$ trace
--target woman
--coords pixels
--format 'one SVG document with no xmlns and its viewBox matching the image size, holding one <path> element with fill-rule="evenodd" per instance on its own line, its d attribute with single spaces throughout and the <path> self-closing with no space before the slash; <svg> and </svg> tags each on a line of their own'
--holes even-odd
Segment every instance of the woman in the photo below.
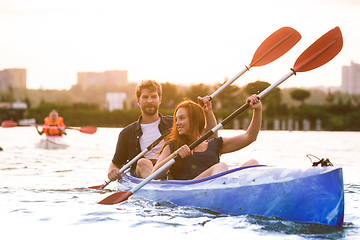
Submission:
<svg viewBox="0 0 360 240">
<path fill-rule="evenodd" d="M 247 100 L 253 110 L 253 117 L 246 133 L 231 137 L 218 137 L 202 142 L 192 152 L 188 146 L 200 138 L 206 124 L 204 111 L 201 106 L 191 101 L 184 101 L 179 104 L 175 110 L 174 115 L 174 121 L 172 130 L 165 140 L 165 144 L 158 160 L 153 169 L 154 172 L 171 159 L 166 158 L 175 151 L 182 159 L 177 161 L 170 169 L 170 177 L 177 180 L 185 180 L 201 178 L 219 173 L 228 170 L 227 164 L 219 161 L 220 155 L 225 153 L 234 152 L 247 146 L 256 140 L 261 127 L 262 115 L 262 106 L 261 102 L 256 95 L 252 95 Z M 255 160 L 249 160 L 242 165 L 255 165 L 260 164 Z M 164 177 L 165 173 L 159 177 Z"/>
</svg>

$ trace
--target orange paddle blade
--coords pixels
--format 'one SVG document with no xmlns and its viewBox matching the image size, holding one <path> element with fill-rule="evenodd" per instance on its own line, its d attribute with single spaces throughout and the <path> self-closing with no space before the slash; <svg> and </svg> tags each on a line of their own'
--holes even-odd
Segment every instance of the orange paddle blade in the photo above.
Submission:
<svg viewBox="0 0 360 240">
<path fill-rule="evenodd" d="M 326 33 L 305 50 L 298 58 L 295 63 L 293 68 L 295 72 L 304 72 L 312 70 L 325 64 L 335 57 L 341 50 L 343 45 L 343 39 L 341 31 L 339 27 L 335 27 L 335 28 Z"/>
<path fill-rule="evenodd" d="M 17 125 L 17 123 L 13 121 L 9 120 L 5 121 L 3 121 L 1 125 L 3 128 L 7 128 L 16 127 Z"/>
<path fill-rule="evenodd" d="M 79 130 L 80 132 L 88 134 L 94 134 L 97 130 L 97 128 L 92 126 L 84 126 L 86 127 L 81 127 Z"/>
<path fill-rule="evenodd" d="M 90 189 L 103 189 L 105 187 L 103 183 L 102 185 L 100 185 L 88 187 Z"/>
<path fill-rule="evenodd" d="M 255 66 L 262 66 L 267 64 L 277 59 L 283 55 L 287 52 L 301 39 L 301 35 L 294 29 L 289 27 L 284 27 L 279 29 L 272 34 L 266 39 L 261 44 L 256 51 L 250 64 L 250 67 Z"/>
<path fill-rule="evenodd" d="M 108 204 L 106 205 L 116 204 L 124 201 L 128 199 L 132 194 L 132 192 L 130 191 L 126 192 L 124 191 L 120 191 L 122 192 L 117 192 L 105 198 L 99 202 L 97 203 L 100 204 Z"/>
</svg>

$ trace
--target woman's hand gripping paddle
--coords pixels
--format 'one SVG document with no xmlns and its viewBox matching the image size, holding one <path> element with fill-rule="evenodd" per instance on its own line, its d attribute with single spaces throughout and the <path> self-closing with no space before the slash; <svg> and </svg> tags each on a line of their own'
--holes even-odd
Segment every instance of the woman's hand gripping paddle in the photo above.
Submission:
<svg viewBox="0 0 360 240">
<path fill-rule="evenodd" d="M 251 63 L 235 76 L 224 84 L 212 94 L 210 96 L 210 100 L 211 100 L 242 75 L 252 67 L 255 66 L 262 66 L 274 61 L 283 55 L 287 52 L 301 39 L 301 35 L 294 29 L 289 27 L 284 27 L 279 29 L 266 38 L 257 49 L 253 56 Z M 157 145 L 157 139 L 155 142 L 145 149 L 120 169 L 119 172 L 122 173 L 134 163 L 147 153 L 153 147 Z M 102 189 L 108 185 L 112 181 L 108 179 L 101 185 L 89 187 L 91 189 Z M 165 136 L 162 136 L 160 142 Z"/>
<path fill-rule="evenodd" d="M 286 75 L 275 83 L 270 86 L 258 95 L 260 99 L 266 96 L 270 92 L 284 81 L 297 72 L 306 72 L 321 66 L 328 62 L 333 58 L 341 51 L 343 43 L 342 35 L 338 26 L 328 32 L 320 38 L 309 47 L 299 56 L 289 74 Z M 174 164 L 176 160 L 180 159 L 180 155 L 177 155 L 143 181 L 129 191 L 118 192 L 111 195 L 99 202 L 99 204 L 115 204 L 127 200 L 129 196 L 130 196 L 156 177 L 163 172 L 170 168 Z M 205 140 L 215 132 L 223 128 L 223 126 L 232 120 L 249 107 L 249 103 L 246 103 L 238 109 L 216 126 L 196 141 L 189 146 L 191 150 L 198 146 L 201 142 Z"/>
</svg>

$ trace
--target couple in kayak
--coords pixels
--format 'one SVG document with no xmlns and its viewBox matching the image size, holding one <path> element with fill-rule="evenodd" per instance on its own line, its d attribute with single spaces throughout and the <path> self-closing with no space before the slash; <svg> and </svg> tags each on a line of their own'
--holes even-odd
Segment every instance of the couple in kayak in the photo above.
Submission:
<svg viewBox="0 0 360 240">
<path fill-rule="evenodd" d="M 177 105 L 173 117 L 163 117 L 158 111 L 162 96 L 161 85 L 152 80 L 146 80 L 141 82 L 136 89 L 137 102 L 140 107 L 142 115 L 140 116 L 139 120 L 129 125 L 120 132 L 116 150 L 108 171 L 108 176 L 110 180 L 114 181 L 123 175 L 118 171 L 127 161 L 133 158 L 163 134 L 167 134 L 164 140 L 158 144 L 132 167 L 131 172 L 134 176 L 145 178 L 155 171 L 168 161 L 167 157 L 175 151 L 182 159 L 178 161 L 171 167 L 168 172 L 170 179 L 183 180 L 206 177 L 224 171 L 228 169 L 226 163 L 220 162 L 220 154 L 236 151 L 245 147 L 255 141 L 260 130 L 262 118 L 262 104 L 256 95 L 250 96 L 247 100 L 253 110 L 253 117 L 246 133 L 231 137 L 217 137 L 217 132 L 207 140 L 200 144 L 191 151 L 188 146 L 201 137 L 203 133 L 216 126 L 216 121 L 212 109 L 209 96 L 198 98 L 198 103 L 188 100 L 183 101 Z M 249 160 L 242 165 L 255 165 L 259 163 L 255 160 Z M 166 173 L 164 171 L 161 177 L 164 178 Z"/>
</svg>

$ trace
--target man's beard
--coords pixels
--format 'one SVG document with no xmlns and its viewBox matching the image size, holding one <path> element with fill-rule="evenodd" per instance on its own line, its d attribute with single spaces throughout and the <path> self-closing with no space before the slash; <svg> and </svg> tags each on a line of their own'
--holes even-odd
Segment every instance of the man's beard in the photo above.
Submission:
<svg viewBox="0 0 360 240">
<path fill-rule="evenodd" d="M 158 107 L 154 105 L 147 105 L 143 107 L 142 110 L 144 114 L 151 116 L 156 114 L 158 110 Z M 152 109 L 150 110 L 147 109 L 147 107 L 152 107 Z"/>
</svg>

